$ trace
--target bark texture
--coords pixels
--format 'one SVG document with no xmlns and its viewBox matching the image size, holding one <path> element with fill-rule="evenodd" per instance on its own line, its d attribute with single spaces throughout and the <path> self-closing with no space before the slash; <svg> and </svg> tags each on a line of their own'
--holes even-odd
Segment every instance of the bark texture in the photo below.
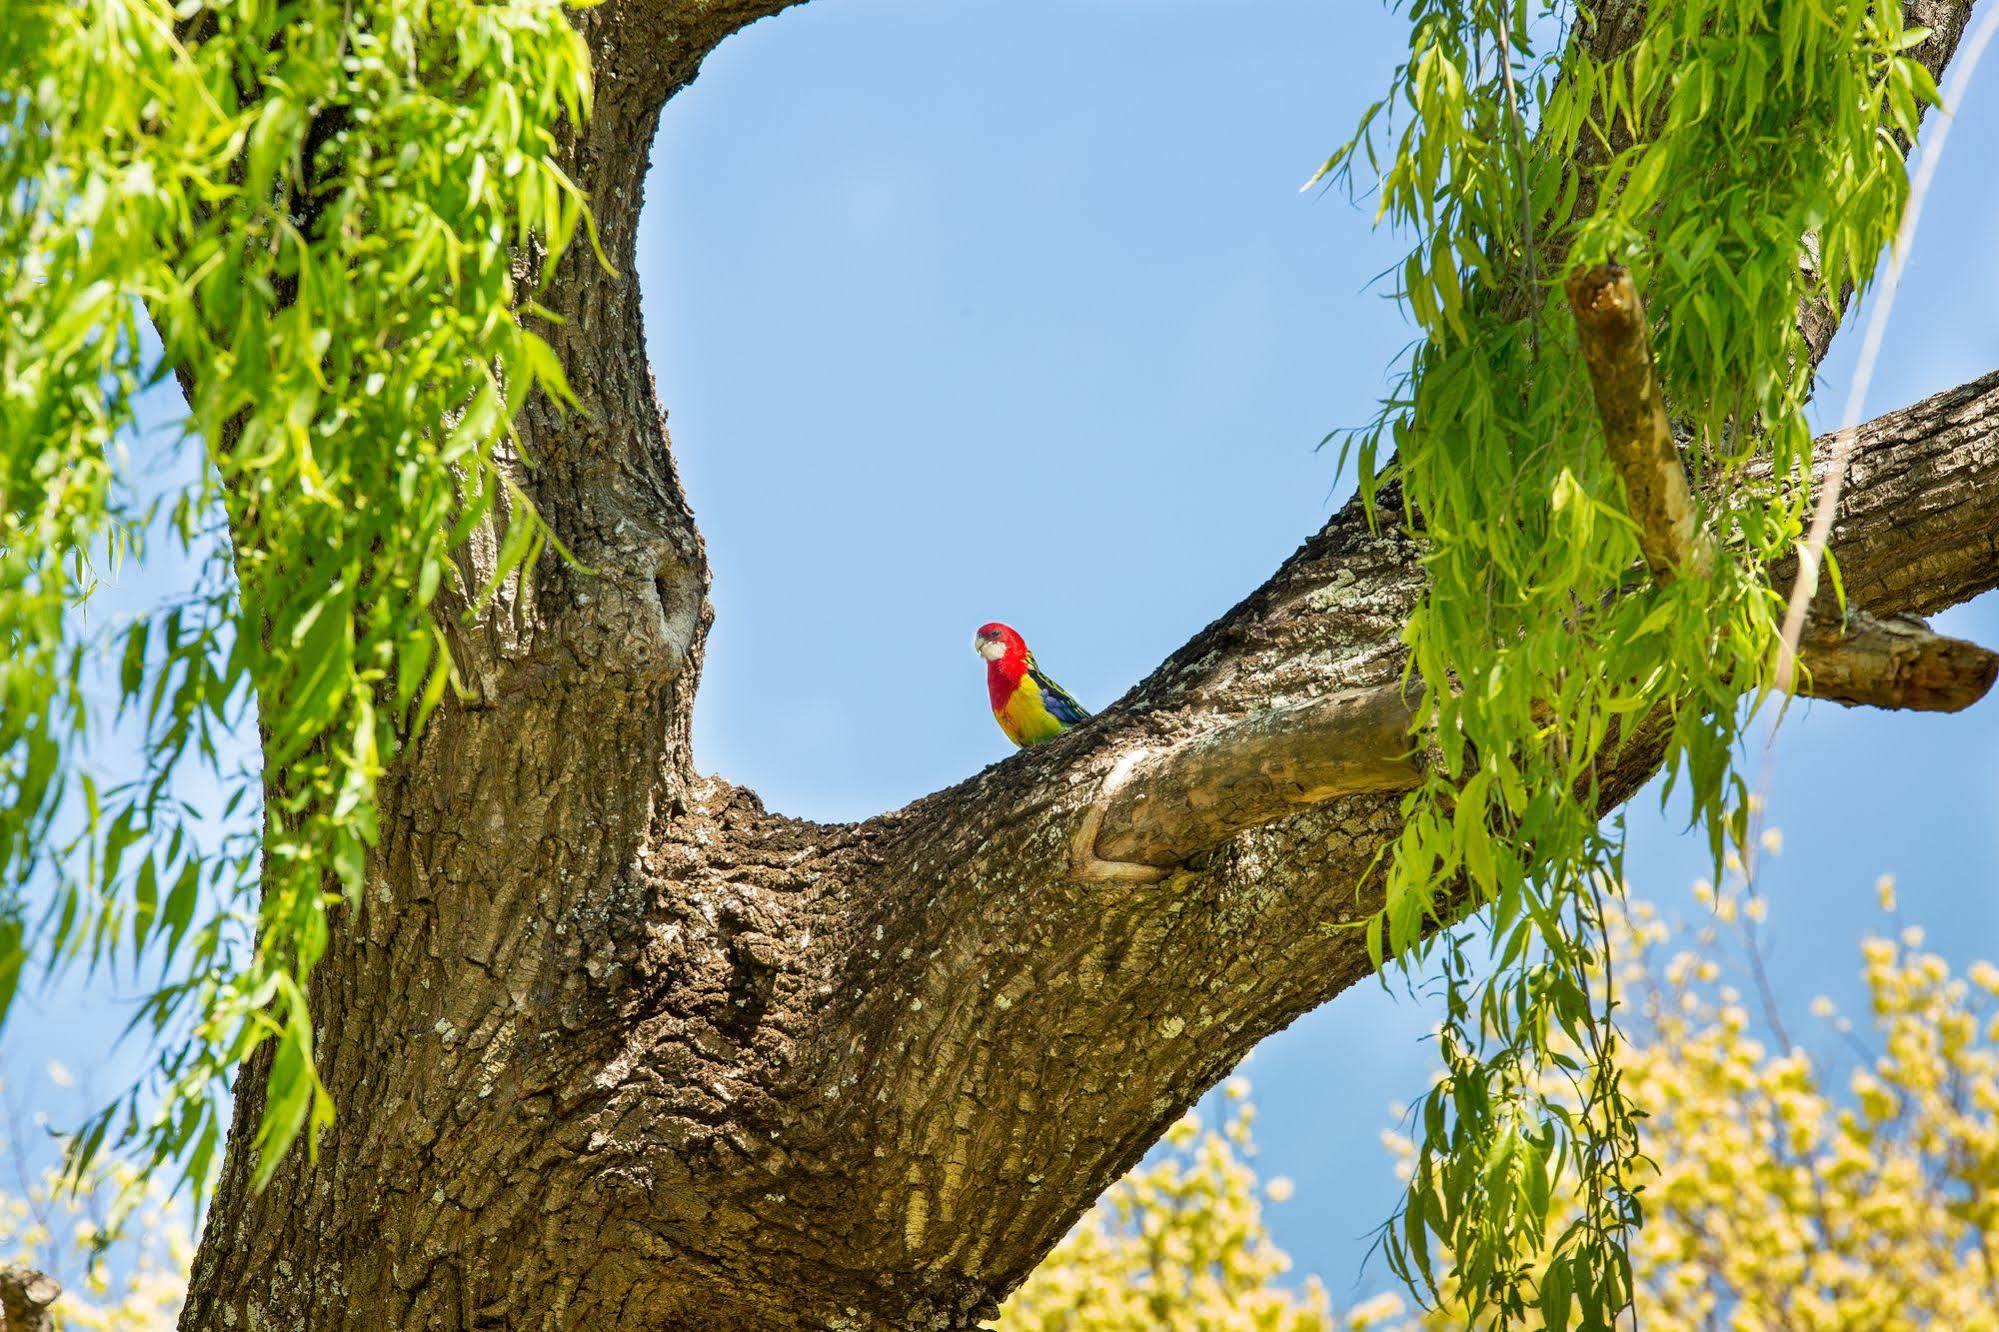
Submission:
<svg viewBox="0 0 1999 1332">
<path fill-rule="evenodd" d="M 1808 623 L 1801 645 L 1811 695 L 1851 705 L 1867 705 L 1893 709 L 1956 712 L 1982 699 L 1999 673 L 1999 656 L 1979 645 L 1934 634 L 1920 618 L 1904 615 L 1882 619 L 1859 611 L 1841 619 Z"/>
<path fill-rule="evenodd" d="M 564 321 L 548 330 L 586 412 L 531 411 L 523 430 L 539 466 L 521 480 L 593 577 L 549 561 L 455 644 L 480 697 L 448 705 L 384 789 L 384 832 L 363 912 L 344 921 L 313 982 L 323 1072 L 341 1113 L 314 1160 L 296 1150 L 261 1194 L 249 1190 L 263 1068 L 249 1067 L 182 1325 L 192 1329 L 967 1329 L 991 1313 L 1104 1186 L 1258 1041 L 1370 972 L 1355 922 L 1376 905 L 1364 871 L 1399 825 L 1397 788 L 1409 771 L 1398 632 L 1422 585 L 1412 544 L 1343 510 L 1256 590 L 1089 725 L 914 804 L 856 825 L 814 825 L 767 812 L 752 793 L 698 774 L 687 730 L 709 613 L 707 559 L 674 470 L 643 350 L 632 247 L 657 112 L 724 35 L 786 4 L 613 0 L 577 14 L 598 61 L 599 112 L 571 148 L 618 273 L 572 263 L 546 299 Z M 1873 423 L 1862 432 L 1835 546 L 1854 605 L 1881 614 L 1932 612 L 1999 583 L 1999 378 L 1988 378 Z M 1962 29 L 1965 6 L 1928 5 L 1938 66 Z M 1633 6 L 1611 2 L 1583 41 L 1610 42 Z M 1650 761 L 1635 741 L 1622 777 L 1634 788 Z M 467 554 L 466 584 L 479 585 L 491 546 Z"/>
</svg>

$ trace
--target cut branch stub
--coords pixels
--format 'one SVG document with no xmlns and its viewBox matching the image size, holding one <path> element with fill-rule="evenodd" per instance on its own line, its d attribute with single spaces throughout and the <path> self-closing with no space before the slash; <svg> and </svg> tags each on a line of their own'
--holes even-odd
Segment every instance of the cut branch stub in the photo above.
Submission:
<svg viewBox="0 0 1999 1332">
<path fill-rule="evenodd" d="M 1698 539 L 1694 498 L 1671 429 L 1657 376 L 1643 307 L 1627 269 L 1617 264 L 1601 264 L 1573 272 L 1565 284 L 1609 455 L 1622 480 L 1630 513 L 1638 527 L 1642 552 L 1655 577 L 1664 582 L 1683 570 L 1704 571 L 1710 556 Z"/>
<path fill-rule="evenodd" d="M 1108 795 L 1093 854 L 1107 862 L 1159 866 L 1177 865 L 1243 831 L 1340 796 L 1409 789 L 1421 778 L 1410 733 L 1415 712 L 1400 685 L 1330 695 L 1315 701 L 1260 711 L 1143 761 Z"/>
<path fill-rule="evenodd" d="M 1999 654 L 1968 641 L 1938 635 L 1916 616 L 1877 617 L 1854 611 L 1843 624 L 1828 620 L 1809 621 L 1801 643 L 1801 656 L 1807 678 L 1802 693 L 1848 705 L 1907 710 L 1956 712 L 1982 699 L 1999 675 Z"/>
<path fill-rule="evenodd" d="M 60 1285 L 44 1274 L 22 1266 L 0 1266 L 0 1332 L 52 1332 L 56 1325 L 50 1309 L 61 1293 Z"/>
</svg>

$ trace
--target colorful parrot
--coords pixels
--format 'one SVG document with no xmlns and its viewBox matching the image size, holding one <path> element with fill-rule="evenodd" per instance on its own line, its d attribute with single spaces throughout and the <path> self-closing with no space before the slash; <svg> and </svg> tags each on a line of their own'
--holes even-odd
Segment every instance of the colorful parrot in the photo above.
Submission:
<svg viewBox="0 0 1999 1332">
<path fill-rule="evenodd" d="M 994 622 L 980 627 L 975 638 L 975 651 L 986 661 L 990 704 L 1001 730 L 1017 745 L 1023 747 L 1051 740 L 1084 721 L 1090 714 L 1076 699 L 1040 671 L 1020 634 L 1006 624 Z"/>
</svg>

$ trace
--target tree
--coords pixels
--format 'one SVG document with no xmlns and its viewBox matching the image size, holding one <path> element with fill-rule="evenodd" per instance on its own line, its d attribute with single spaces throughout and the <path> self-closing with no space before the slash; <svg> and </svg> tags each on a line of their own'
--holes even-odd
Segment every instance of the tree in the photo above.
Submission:
<svg viewBox="0 0 1999 1332">
<path fill-rule="evenodd" d="M 648 146 L 661 111 L 719 42 L 791 0 L 615 0 L 568 16 L 596 74 L 593 112 L 578 122 L 579 79 L 545 5 L 399 7 L 384 0 L 350 30 L 267 27 L 275 10 L 211 7 L 177 36 L 253 68 L 178 95 L 217 100 L 216 197 L 166 221 L 200 272 L 210 217 L 248 209 L 226 257 L 256 281 L 144 291 L 206 443 L 244 603 L 223 598 L 209 639 L 168 659 L 140 638 L 129 693 L 167 679 L 198 696 L 259 697 L 270 825 L 235 861 L 265 875 L 253 978 L 196 1012 L 227 1015 L 173 1079 L 197 1085 L 247 1055 L 182 1326 L 970 1327 L 989 1315 L 1087 1206 L 1258 1040 L 1383 965 L 1360 929 L 1385 902 L 1373 865 L 1411 827 L 1405 792 L 1440 793 L 1407 733 L 1426 705 L 1403 691 L 1403 628 L 1426 595 L 1420 541 L 1356 504 L 1087 728 L 898 811 L 830 828 L 781 817 L 695 766 L 688 728 L 711 612 L 706 559 L 646 371 L 633 256 Z M 1860 432 L 1835 542 L 1850 619 L 1825 598 L 1807 652 L 1819 693 L 1883 706 L 1962 707 L 1992 682 L 1992 655 L 1891 617 L 1928 614 L 1993 586 L 1999 378 L 1989 377 L 1871 422 Z M 440 209 L 469 215 L 471 237 L 387 246 L 465 302 L 445 323 L 400 323 L 368 345 L 369 366 L 331 366 L 350 402 L 385 411 L 368 375 L 393 383 L 409 416 L 369 420 L 408 451 L 371 476 L 366 430 L 286 433 L 322 404 L 319 245 L 374 283 L 336 286 L 357 330 L 409 318 L 399 270 L 366 244 L 369 221 L 423 238 Z M 315 172 L 330 152 L 367 155 L 371 135 L 461 157 L 433 176 L 367 156 L 368 179 L 410 210 L 357 220 Z M 1624 800 L 1679 742 L 1638 725 L 1593 774 L 1592 810 Z M 414 49 L 451 55 L 420 99 L 391 79 L 403 34 L 389 20 L 463 25 L 479 39 Z M 1648 31 L 1642 6 L 1608 3 L 1572 35 L 1569 61 L 1607 63 Z M 1956 49 L 1970 6 L 1914 0 L 1912 57 L 1934 75 Z M 261 60 L 296 57 L 318 78 L 356 63 L 369 80 L 300 102 Z M 169 911 L 178 882 L 140 868 L 114 935 Z M 1815 363 L 1835 328 L 1853 255 L 1842 253 L 1833 296 L 1802 310 L 1802 345 Z M 1461 879 L 1443 874 L 1432 902 L 1405 907 L 1402 934 L 1424 934 L 1466 903 Z M 607 264 L 554 256 L 580 224 L 568 181 L 588 199 Z M 167 1153 L 202 1153 L 214 1114 L 191 1109 L 151 1139 Z M 268 339 L 306 351 L 243 375 L 209 359 Z M 1586 143 L 1548 148 L 1592 183 L 1569 207 L 1589 215 L 1603 162 Z M 155 808 L 97 831 L 110 872 Z M 0 145 L 31 154 L 36 113 L 15 100 Z M 213 311 L 241 294 L 257 319 L 247 338 Z M 1914 128 L 1916 91 L 1866 133 Z M 133 143 L 183 125 L 137 107 Z M 308 646 L 317 627 L 341 669 L 331 686 Z M 517 54 L 550 82 L 490 77 Z M 323 503 L 325 459 L 354 505 Z M 260 40 L 217 49 L 240 19 Z M 500 207 L 485 185 L 527 181 Z"/>
</svg>

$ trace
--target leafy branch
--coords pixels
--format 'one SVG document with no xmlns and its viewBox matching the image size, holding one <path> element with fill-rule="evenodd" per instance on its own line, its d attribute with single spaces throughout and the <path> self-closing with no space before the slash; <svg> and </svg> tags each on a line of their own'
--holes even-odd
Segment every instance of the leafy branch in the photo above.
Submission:
<svg viewBox="0 0 1999 1332">
<path fill-rule="evenodd" d="M 1382 219 L 1413 235 L 1399 294 L 1422 333 L 1395 398 L 1351 443 L 1370 504 L 1399 478 L 1400 518 L 1422 542 L 1429 588 L 1404 632 L 1421 697 L 1412 725 L 1435 752 L 1404 804 L 1405 826 L 1386 871 L 1386 907 L 1367 927 L 1372 956 L 1443 974 L 1442 1076 L 1418 1108 L 1423 1131 L 1404 1205 L 1384 1234 L 1389 1262 L 1412 1286 L 1434 1292 L 1432 1245 L 1452 1254 L 1472 1315 L 1500 1325 L 1611 1327 L 1631 1301 L 1630 1232 L 1641 1220 L 1638 1123 L 1617 1071 L 1616 996 L 1604 987 L 1607 901 L 1622 881 L 1622 835 L 1600 823 L 1608 770 L 1638 736 L 1663 748 L 1668 792 L 1681 794 L 1717 861 L 1745 835 L 1748 800 L 1736 762 L 1749 712 L 1770 687 L 1780 605 L 1769 578 L 1800 535 L 1812 444 L 1804 416 L 1814 362 L 1797 311 L 1864 287 L 1908 195 L 1902 151 L 1936 92 L 1899 10 L 1856 3 L 1743 5 L 1706 0 L 1647 6 L 1614 41 L 1590 41 L 1586 19 L 1559 64 L 1535 45 L 1562 10 L 1482 0 L 1420 0 L 1410 6 L 1411 46 L 1392 88 L 1326 170 L 1349 185 L 1360 160 L 1372 168 Z M 1573 1174 L 1580 1213 L 1551 1239 L 1548 1200 L 1563 1174 Z M 1954 655 L 1911 632 L 1905 648 L 1933 663 Z M 1971 648 L 1966 687 L 1982 693 L 1986 654 Z M 1450 929 L 1467 906 L 1488 913 L 1484 932 Z M 1814 266 L 1798 262 L 1808 234 L 1819 246 Z M 1551 1072 L 1570 1084 L 1561 1099 L 1547 1095 Z"/>
<path fill-rule="evenodd" d="M 315 1069 L 308 977 L 329 941 L 333 910 L 362 910 L 380 777 L 449 691 L 455 672 L 438 620 L 456 549 L 480 528 L 502 529 L 493 581 L 461 605 L 524 575 L 547 534 L 510 474 L 522 467 L 509 422 L 533 391 L 568 397 L 557 357 L 528 324 L 535 284 L 513 265 L 530 239 L 545 249 L 545 276 L 585 220 L 582 198 L 559 165 L 565 129 L 583 117 L 591 95 L 587 53 L 560 0 L 290 0 L 251 4 L 27 0 L 0 30 L 0 446 L 0 1018 L 20 977 L 87 957 L 91 966 L 160 968 L 137 1021 L 152 1028 L 160 1058 L 150 1078 L 89 1122 L 71 1145 L 74 1172 L 112 1140 L 204 1182 L 222 1134 L 224 1089 L 244 1058 L 272 1046 L 259 1139 L 265 1176 L 302 1133 L 310 1144 L 335 1111 Z M 134 553 L 150 535 L 176 541 L 205 574 L 177 603 L 108 637 L 81 616 L 99 565 Z M 142 778 L 100 787 L 86 762 L 88 737 L 106 730 L 106 688 L 145 730 Z M 169 497 L 167 520 L 113 474 L 121 448 L 142 446 L 192 479 Z M 172 372 L 188 396 L 182 430 L 139 432 L 140 395 Z M 255 724 L 265 740 L 262 771 L 224 771 L 217 737 Z M 221 786 L 222 827 L 175 791 L 192 771 Z"/>
</svg>

